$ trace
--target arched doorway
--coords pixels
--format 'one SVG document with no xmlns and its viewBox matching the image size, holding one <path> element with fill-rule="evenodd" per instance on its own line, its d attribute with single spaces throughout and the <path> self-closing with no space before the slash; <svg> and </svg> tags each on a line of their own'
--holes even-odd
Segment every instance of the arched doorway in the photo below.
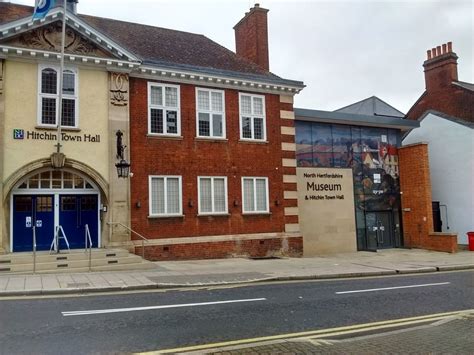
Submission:
<svg viewBox="0 0 474 355">
<path fill-rule="evenodd" d="M 86 224 L 90 232 L 93 247 L 100 247 L 100 193 L 97 185 L 79 172 L 67 169 L 62 170 L 42 169 L 29 175 L 16 185 L 12 191 L 11 196 L 10 247 L 12 252 L 31 251 L 33 243 L 32 232 L 32 227 L 35 226 L 36 232 L 37 250 L 49 250 L 57 228 L 61 225 L 71 248 L 85 248 L 85 236 Z M 63 240 L 59 247 L 66 247 Z"/>
</svg>

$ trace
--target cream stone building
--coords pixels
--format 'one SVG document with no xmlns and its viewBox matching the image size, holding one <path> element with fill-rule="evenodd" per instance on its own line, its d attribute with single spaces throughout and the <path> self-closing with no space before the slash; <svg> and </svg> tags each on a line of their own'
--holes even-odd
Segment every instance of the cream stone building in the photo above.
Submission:
<svg viewBox="0 0 474 355">
<path fill-rule="evenodd" d="M 36 229 L 37 250 L 49 250 L 56 231 L 62 228 L 71 248 L 84 247 L 86 225 L 90 233 L 93 247 L 130 247 L 130 236 L 127 229 L 109 226 L 109 222 L 129 224 L 129 180 L 118 178 L 115 165 L 117 161 L 117 131 L 123 132 L 122 145 L 129 145 L 128 73 L 139 63 L 135 56 L 98 32 L 72 12 L 67 14 L 67 22 L 62 113 L 60 131 L 57 126 L 59 95 L 61 31 L 61 8 L 53 9 L 43 21 L 32 21 L 31 14 L 8 13 L 10 7 L 5 7 L 3 16 L 9 16 L 8 22 L 0 21 L 0 252 L 31 251 L 33 243 L 32 226 Z"/>
</svg>

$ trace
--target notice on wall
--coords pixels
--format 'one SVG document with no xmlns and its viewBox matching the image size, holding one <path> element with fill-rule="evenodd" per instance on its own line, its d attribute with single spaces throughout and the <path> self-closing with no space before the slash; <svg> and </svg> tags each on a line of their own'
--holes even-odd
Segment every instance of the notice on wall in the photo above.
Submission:
<svg viewBox="0 0 474 355">
<path fill-rule="evenodd" d="M 353 181 L 353 174 L 351 169 L 322 168 L 297 168 L 297 179 L 299 222 L 304 244 L 303 248 L 305 256 L 313 256 L 328 253 L 351 252 L 356 250 L 356 236 Z"/>
</svg>

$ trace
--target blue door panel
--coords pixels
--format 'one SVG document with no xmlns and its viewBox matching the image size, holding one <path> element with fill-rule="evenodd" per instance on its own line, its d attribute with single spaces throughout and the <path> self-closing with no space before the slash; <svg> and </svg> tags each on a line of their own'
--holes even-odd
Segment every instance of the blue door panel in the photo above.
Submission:
<svg viewBox="0 0 474 355">
<path fill-rule="evenodd" d="M 26 251 L 33 251 L 33 231 L 32 227 L 36 225 L 36 236 L 37 250 L 49 250 L 54 234 L 54 208 L 53 203 L 54 197 L 51 195 L 39 195 L 41 196 L 30 195 L 26 196 L 18 195 L 13 198 L 13 252 Z"/>
<path fill-rule="evenodd" d="M 78 195 L 59 195 L 59 224 L 63 229 L 69 243 L 70 248 L 84 248 L 84 240 L 80 236 L 80 218 L 78 208 Z M 61 250 L 68 248 L 64 240 L 60 239 L 59 245 Z"/>
<path fill-rule="evenodd" d="M 32 251 L 32 229 L 34 201 L 32 196 L 14 196 L 13 201 L 13 252 L 26 251 Z"/>
<path fill-rule="evenodd" d="M 98 195 L 60 195 L 59 214 L 59 224 L 62 226 L 68 240 L 71 249 L 85 247 L 85 226 L 88 225 L 92 241 L 92 246 L 96 248 L 98 247 Z M 65 243 L 62 239 L 60 242 L 60 248 L 63 249 L 67 247 Z"/>
<path fill-rule="evenodd" d="M 96 248 L 100 247 L 98 245 L 98 195 L 82 195 L 80 201 L 81 223 L 82 231 L 83 231 L 82 235 L 85 236 L 85 226 L 88 225 L 92 243 L 92 247 Z"/>
<path fill-rule="evenodd" d="M 54 195 L 49 195 L 45 196 L 35 196 L 35 218 L 36 232 L 37 250 L 49 250 L 54 237 Z"/>
</svg>

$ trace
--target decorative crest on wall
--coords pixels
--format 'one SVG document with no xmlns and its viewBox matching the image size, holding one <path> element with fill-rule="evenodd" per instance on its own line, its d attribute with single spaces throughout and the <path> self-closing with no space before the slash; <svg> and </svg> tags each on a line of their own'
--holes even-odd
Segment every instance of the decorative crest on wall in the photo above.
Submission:
<svg viewBox="0 0 474 355">
<path fill-rule="evenodd" d="M 128 74 L 112 72 L 110 78 L 110 103 L 115 106 L 128 106 Z"/>
<path fill-rule="evenodd" d="M 61 22 L 55 22 L 48 25 L 32 30 L 13 39 L 7 44 L 15 46 L 51 51 L 51 50 L 60 52 L 61 48 Z M 110 55 L 96 46 L 93 42 L 83 37 L 77 32 L 70 28 L 66 28 L 66 34 L 65 51 L 68 53 L 72 53 L 82 55 L 105 57 Z"/>
</svg>

